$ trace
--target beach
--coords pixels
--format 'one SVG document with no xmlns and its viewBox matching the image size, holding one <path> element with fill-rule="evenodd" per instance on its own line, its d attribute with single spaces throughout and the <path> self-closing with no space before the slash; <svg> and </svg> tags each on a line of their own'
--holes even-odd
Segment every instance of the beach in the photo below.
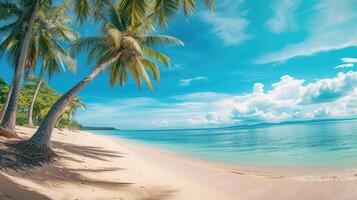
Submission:
<svg viewBox="0 0 357 200">
<path fill-rule="evenodd" d="M 145 200 L 211 200 L 215 199 L 228 200 L 250 199 L 254 200 L 265 199 L 297 200 L 322 199 L 345 200 L 357 198 L 357 182 L 351 175 L 351 179 L 340 179 L 334 176 L 322 177 L 315 179 L 300 179 L 285 174 L 271 173 L 263 169 L 249 171 L 238 166 L 231 169 L 223 167 L 223 165 L 187 157 L 163 150 L 150 147 L 118 138 L 109 137 L 83 131 L 55 130 L 51 144 L 58 156 L 55 162 L 45 166 L 18 171 L 2 171 L 0 175 L 0 199 L 86 199 L 112 199 Z M 21 127 L 16 127 L 21 137 L 30 137 L 36 129 Z"/>
</svg>

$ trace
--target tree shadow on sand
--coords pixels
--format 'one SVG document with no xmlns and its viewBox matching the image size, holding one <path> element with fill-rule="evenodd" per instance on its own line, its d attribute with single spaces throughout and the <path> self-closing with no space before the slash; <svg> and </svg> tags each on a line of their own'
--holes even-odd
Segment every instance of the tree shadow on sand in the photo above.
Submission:
<svg viewBox="0 0 357 200">
<path fill-rule="evenodd" d="M 48 188 L 61 188 L 61 186 L 70 184 L 82 187 L 101 188 L 111 190 L 127 192 L 130 191 L 136 194 L 136 200 L 166 200 L 171 198 L 174 191 L 159 187 L 155 188 L 142 188 L 134 187 L 135 183 L 107 180 L 100 178 L 96 179 L 92 176 L 88 177 L 87 174 L 91 175 L 127 169 L 116 167 L 90 168 L 72 168 L 66 167 L 61 163 L 66 161 L 77 162 L 85 162 L 80 157 L 84 157 L 101 161 L 109 161 L 113 158 L 121 158 L 126 155 L 117 151 L 113 151 L 98 147 L 88 146 L 82 146 L 69 143 L 65 143 L 53 141 L 51 145 L 57 155 L 52 162 L 34 164 L 28 161 L 32 158 L 23 157 L 12 147 L 8 145 L 8 141 L 4 141 L 0 140 L 0 171 L 4 171 L 11 177 L 18 178 L 30 181 Z M 23 186 L 12 181 L 6 176 L 0 174 L 0 200 L 4 199 L 33 199 L 40 200 L 49 198 L 39 193 L 30 190 Z M 6 183 L 6 187 L 2 186 Z"/>
<path fill-rule="evenodd" d="M 109 161 L 111 158 L 116 157 L 116 158 L 125 156 L 123 154 L 117 151 L 113 151 L 104 149 L 100 147 L 86 146 L 82 146 L 73 144 L 65 143 L 55 141 L 51 143 L 53 149 L 63 150 L 71 154 L 75 154 L 76 155 L 98 160 L 105 161 Z M 60 155 L 64 157 L 66 156 L 64 155 Z"/>
<path fill-rule="evenodd" d="M 122 157 L 121 153 L 104 149 L 99 147 L 81 146 L 73 144 L 57 142 L 53 142 L 52 146 L 56 151 L 56 155 L 55 160 L 47 163 L 38 163 L 30 162 L 31 158 L 25 157 L 22 155 L 15 149 L 3 142 L 0 142 L 0 169 L 6 171 L 13 176 L 24 178 L 28 178 L 32 181 L 43 184 L 53 182 L 60 184 L 63 183 L 69 183 L 87 185 L 106 188 L 119 188 L 128 186 L 131 183 L 106 181 L 89 179 L 82 175 L 84 172 L 91 173 L 101 173 L 110 171 L 125 170 L 121 168 L 77 169 L 74 169 L 61 166 L 59 162 L 60 160 L 64 161 L 69 160 L 79 162 L 83 162 L 69 155 L 76 155 L 103 161 L 107 161 L 111 158 L 116 157 Z M 13 170 L 14 172 L 7 170 Z"/>
</svg>

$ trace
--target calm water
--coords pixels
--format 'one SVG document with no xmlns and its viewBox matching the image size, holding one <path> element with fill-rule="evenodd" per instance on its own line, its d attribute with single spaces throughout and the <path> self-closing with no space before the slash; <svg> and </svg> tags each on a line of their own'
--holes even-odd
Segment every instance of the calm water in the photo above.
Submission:
<svg viewBox="0 0 357 200">
<path fill-rule="evenodd" d="M 183 130 L 137 131 L 96 131 L 96 133 L 116 136 L 148 144 L 157 147 L 193 156 L 247 165 L 253 165 L 257 166 L 262 165 L 287 167 L 292 166 L 304 166 L 308 167 L 317 166 L 357 166 L 357 120 L 340 121 L 306 122 L 305 123 L 272 125 L 263 125 L 247 127 L 237 127 L 217 129 Z"/>
</svg>

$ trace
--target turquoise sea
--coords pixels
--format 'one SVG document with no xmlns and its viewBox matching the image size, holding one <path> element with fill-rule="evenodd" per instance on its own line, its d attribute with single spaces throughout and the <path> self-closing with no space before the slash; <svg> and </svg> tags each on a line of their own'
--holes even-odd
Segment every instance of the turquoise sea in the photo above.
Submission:
<svg viewBox="0 0 357 200">
<path fill-rule="evenodd" d="M 313 167 L 357 166 L 357 119 L 351 120 L 338 120 L 302 122 L 275 124 L 267 124 L 209 129 L 162 130 L 137 130 L 95 131 L 95 133 L 115 136 L 152 146 L 180 153 L 186 155 L 218 161 L 223 161 L 236 164 L 260 166 L 287 167 Z"/>
</svg>

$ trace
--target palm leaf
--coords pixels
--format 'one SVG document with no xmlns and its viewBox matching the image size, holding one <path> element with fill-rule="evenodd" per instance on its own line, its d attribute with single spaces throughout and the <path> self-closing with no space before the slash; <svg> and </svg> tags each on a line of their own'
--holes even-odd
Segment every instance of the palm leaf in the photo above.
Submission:
<svg viewBox="0 0 357 200">
<path fill-rule="evenodd" d="M 163 27 L 166 27 L 168 23 L 169 18 L 174 14 L 178 12 L 179 8 L 179 5 L 177 0 L 157 0 L 156 3 L 155 8 L 155 12 L 159 25 Z"/>
<path fill-rule="evenodd" d="M 145 54 L 159 61 L 165 65 L 165 66 L 169 66 L 170 65 L 170 61 L 169 57 L 161 53 L 150 48 L 146 46 L 143 46 L 142 48 Z"/>
<path fill-rule="evenodd" d="M 150 79 L 142 63 L 140 58 L 136 57 L 135 56 L 136 63 L 135 65 L 138 70 L 138 71 L 143 77 L 150 91 L 153 91 L 153 87 Z"/>
<path fill-rule="evenodd" d="M 87 19 L 91 12 L 90 4 L 89 4 L 88 0 L 75 0 L 74 6 L 75 14 L 76 12 L 77 22 L 78 24 L 82 24 L 85 20 L 86 19 Z"/>
<path fill-rule="evenodd" d="M 171 45 L 175 45 L 184 46 L 184 43 L 180 40 L 174 37 L 165 35 L 153 35 L 149 36 L 140 36 L 139 38 L 142 42 L 143 44 L 148 46 L 152 48 L 159 47 L 167 46 Z"/>
<path fill-rule="evenodd" d="M 151 74 L 156 82 L 159 83 L 160 81 L 160 73 L 158 68 L 155 63 L 147 59 L 143 58 L 142 60 L 142 64 L 144 65 L 146 69 L 148 69 Z"/>
<path fill-rule="evenodd" d="M 138 23 L 146 16 L 146 12 L 148 5 L 146 0 L 121 0 L 120 3 L 120 7 L 124 17 L 126 18 L 131 26 L 136 26 L 134 25 Z"/>
</svg>

